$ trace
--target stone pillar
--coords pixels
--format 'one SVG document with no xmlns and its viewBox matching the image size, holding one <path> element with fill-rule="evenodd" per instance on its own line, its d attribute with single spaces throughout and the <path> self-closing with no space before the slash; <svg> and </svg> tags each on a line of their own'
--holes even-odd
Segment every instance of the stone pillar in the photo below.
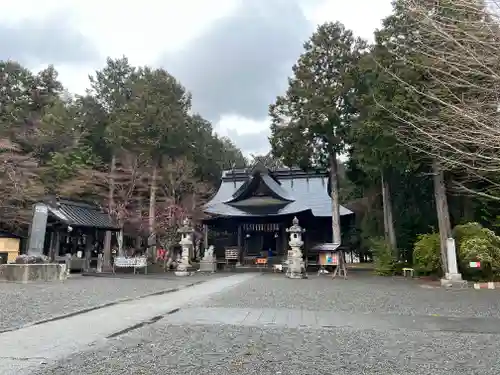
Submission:
<svg viewBox="0 0 500 375">
<path fill-rule="evenodd" d="M 295 216 L 292 222 L 292 226 L 285 231 L 290 234 L 290 239 L 289 244 L 291 249 L 288 251 L 287 264 L 288 266 L 286 274 L 287 278 L 298 279 L 307 278 L 301 247 L 303 246 L 302 235 L 305 231 L 302 227 L 300 227 L 298 219 Z"/>
<path fill-rule="evenodd" d="M 30 228 L 28 244 L 28 249 L 27 254 L 30 256 L 39 257 L 43 257 L 44 242 L 46 233 L 46 229 L 48 216 L 48 208 L 46 204 L 42 203 L 36 203 L 33 208 L 33 216 Z"/>
<path fill-rule="evenodd" d="M 445 280 L 442 280 L 442 283 L 446 284 L 448 282 L 458 281 L 458 282 L 462 281 L 462 277 L 458 270 L 457 262 L 456 247 L 454 238 L 447 238 L 447 265 L 448 269 L 445 275 Z"/>
<path fill-rule="evenodd" d="M 183 226 L 177 231 L 181 234 L 181 239 L 179 243 L 182 248 L 181 258 L 177 266 L 175 273 L 176 276 L 188 276 L 191 274 L 192 268 L 189 257 L 190 257 L 190 251 L 193 246 L 193 235 L 194 231 L 190 224 L 190 220 L 186 218 L 183 222 Z"/>
</svg>

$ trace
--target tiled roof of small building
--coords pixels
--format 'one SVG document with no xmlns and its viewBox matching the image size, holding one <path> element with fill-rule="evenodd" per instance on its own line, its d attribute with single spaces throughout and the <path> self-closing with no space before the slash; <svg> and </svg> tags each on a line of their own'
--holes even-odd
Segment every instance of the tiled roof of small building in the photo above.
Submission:
<svg viewBox="0 0 500 375">
<path fill-rule="evenodd" d="M 91 227 L 99 229 L 114 230 L 119 230 L 119 228 L 108 215 L 96 205 L 68 200 L 58 200 L 55 202 L 51 202 L 47 204 L 50 216 L 68 225 L 76 227 Z"/>
</svg>

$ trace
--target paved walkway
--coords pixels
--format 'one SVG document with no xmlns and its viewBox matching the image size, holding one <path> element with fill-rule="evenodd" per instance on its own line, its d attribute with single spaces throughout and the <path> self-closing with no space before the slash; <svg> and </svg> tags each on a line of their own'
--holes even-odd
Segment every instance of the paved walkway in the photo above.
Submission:
<svg viewBox="0 0 500 375">
<path fill-rule="evenodd" d="M 56 360 L 88 348 L 89 346 L 97 344 L 108 338 L 112 338 L 131 330 L 154 322 L 184 305 L 191 302 L 203 300 L 226 289 L 253 278 L 256 274 L 241 274 L 233 276 L 211 280 L 187 289 L 165 295 L 148 297 L 100 309 L 65 319 L 28 327 L 13 331 L 0 334 L 0 375 L 19 375 L 33 369 L 37 365 Z"/>
<path fill-rule="evenodd" d="M 424 316 L 408 316 L 395 314 L 353 313 L 296 309 L 250 308 L 184 308 L 177 313 L 165 316 L 163 324 L 184 325 L 189 324 L 212 325 L 224 324 L 254 327 L 274 327 L 320 329 L 340 327 L 359 329 L 363 330 L 370 329 L 386 330 L 393 329 L 400 329 L 430 332 L 434 331 L 439 332 L 474 333 L 500 334 L 499 318 L 491 318 Z"/>
<path fill-rule="evenodd" d="M 143 296 L 170 291 L 188 286 L 192 284 L 226 276 L 221 274 L 207 275 L 195 275 L 188 277 L 177 277 L 170 273 L 168 275 L 162 274 L 162 278 L 148 278 L 143 275 L 131 275 L 136 277 L 121 278 L 121 275 L 115 278 L 95 277 L 85 277 L 78 275 L 72 275 L 69 279 L 62 282 L 24 284 L 0 282 L 0 332 L 17 328 L 37 322 L 97 307 L 108 304 L 130 300 Z"/>
</svg>

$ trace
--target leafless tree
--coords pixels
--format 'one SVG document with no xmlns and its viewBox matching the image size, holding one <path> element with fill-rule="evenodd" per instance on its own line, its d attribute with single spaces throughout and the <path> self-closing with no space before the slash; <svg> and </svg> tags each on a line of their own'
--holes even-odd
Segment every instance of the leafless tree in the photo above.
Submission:
<svg viewBox="0 0 500 375">
<path fill-rule="evenodd" d="M 7 223 L 15 230 L 25 226 L 30 222 L 31 216 L 31 205 L 43 197 L 44 191 L 39 176 L 40 169 L 37 159 L 30 155 L 26 155 L 21 153 L 17 145 L 6 139 L 1 139 L 0 142 L 0 214 L 2 218 L 2 222 Z"/>
<path fill-rule="evenodd" d="M 393 53 L 411 69 L 421 73 L 422 81 L 415 84 L 392 69 L 386 69 L 387 73 L 414 98 L 412 109 L 386 107 L 402 125 L 394 129 L 399 139 L 404 143 L 428 155 L 448 171 L 455 171 L 462 176 L 495 184 L 489 177 L 500 170 L 500 128 L 499 124 L 500 48 L 499 2 L 491 0 L 405 0 L 405 6 L 413 31 L 411 38 L 390 40 L 397 48 L 392 49 Z M 465 190 L 467 184 L 458 181 L 456 185 Z"/>
<path fill-rule="evenodd" d="M 112 173 L 106 170 L 90 169 L 79 170 L 74 178 L 66 183 L 59 193 L 64 196 L 71 197 L 83 197 L 87 199 L 91 199 L 106 209 L 109 213 L 118 223 L 122 227 L 127 223 L 137 221 L 138 209 L 142 200 L 141 195 L 147 194 L 146 172 L 144 167 L 146 163 L 145 158 L 141 155 L 137 155 L 131 153 L 122 156 L 118 161 Z M 113 201 L 111 205 L 109 203 L 109 187 L 112 182 L 114 184 Z"/>
</svg>

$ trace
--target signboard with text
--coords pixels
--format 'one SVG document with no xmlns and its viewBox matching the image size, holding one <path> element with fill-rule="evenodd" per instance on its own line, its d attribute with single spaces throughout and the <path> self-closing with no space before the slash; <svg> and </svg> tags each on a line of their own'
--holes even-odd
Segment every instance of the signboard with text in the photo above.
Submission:
<svg viewBox="0 0 500 375">
<path fill-rule="evenodd" d="M 335 266 L 339 264 L 338 259 L 338 253 L 336 252 L 323 252 L 319 254 L 319 261 L 320 265 L 325 266 Z"/>
</svg>

